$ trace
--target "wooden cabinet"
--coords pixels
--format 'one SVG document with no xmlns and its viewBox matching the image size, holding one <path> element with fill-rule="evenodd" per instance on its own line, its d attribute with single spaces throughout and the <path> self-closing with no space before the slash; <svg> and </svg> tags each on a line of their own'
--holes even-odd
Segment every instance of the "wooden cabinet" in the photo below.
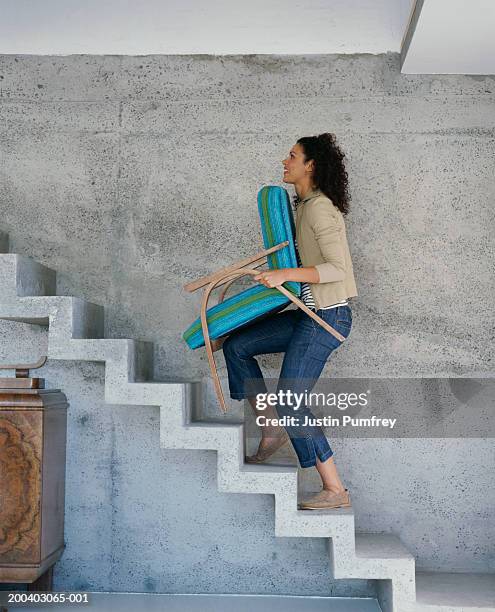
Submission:
<svg viewBox="0 0 495 612">
<path fill-rule="evenodd" d="M 0 378 L 0 581 L 11 583 L 32 583 L 45 573 L 60 557 L 64 548 L 64 515 L 67 401 L 65 395 L 59 390 L 45 390 L 43 379 L 21 377 L 17 378 Z"/>
</svg>

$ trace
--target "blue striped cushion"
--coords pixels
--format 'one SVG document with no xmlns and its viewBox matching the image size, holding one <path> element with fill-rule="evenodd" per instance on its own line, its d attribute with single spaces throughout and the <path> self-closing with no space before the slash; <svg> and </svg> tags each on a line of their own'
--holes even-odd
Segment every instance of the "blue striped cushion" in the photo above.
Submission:
<svg viewBox="0 0 495 612">
<path fill-rule="evenodd" d="M 261 284 L 257 284 L 209 308 L 206 313 L 210 338 L 216 339 L 267 315 L 284 309 L 291 301 L 275 288 L 269 288 Z M 258 209 L 264 245 L 267 249 L 288 239 L 289 245 L 267 257 L 267 262 L 270 269 L 297 267 L 297 258 L 294 244 L 295 226 L 288 193 L 284 188 L 277 186 L 265 186 L 258 192 Z M 199 316 L 183 334 L 183 338 L 192 350 L 205 345 Z M 296 296 L 300 296 L 301 284 L 293 281 L 282 284 L 284 287 Z"/>
</svg>

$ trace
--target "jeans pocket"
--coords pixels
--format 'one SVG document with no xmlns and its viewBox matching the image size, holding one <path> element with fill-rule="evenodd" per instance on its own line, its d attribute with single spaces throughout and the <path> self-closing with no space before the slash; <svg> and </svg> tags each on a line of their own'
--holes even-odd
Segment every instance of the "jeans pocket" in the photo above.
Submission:
<svg viewBox="0 0 495 612">
<path fill-rule="evenodd" d="M 337 307 L 336 317 L 335 321 L 336 325 L 337 325 L 350 330 L 352 326 L 352 313 L 348 305 L 344 305 L 346 306 L 341 306 Z"/>
<path fill-rule="evenodd" d="M 350 330 L 352 325 L 352 323 L 350 320 L 346 319 L 338 318 L 335 322 L 337 326 L 340 326 L 346 328 Z"/>
<path fill-rule="evenodd" d="M 346 338 L 350 335 L 351 331 L 352 324 L 351 322 L 338 320 L 335 326 L 336 330 L 340 332 L 344 338 Z"/>
<path fill-rule="evenodd" d="M 347 306 L 340 306 L 335 309 L 333 315 L 332 320 L 327 321 L 331 326 L 345 338 L 349 336 L 351 330 L 352 324 L 352 316 L 350 310 Z M 336 340 L 339 346 L 343 341 Z"/>
</svg>

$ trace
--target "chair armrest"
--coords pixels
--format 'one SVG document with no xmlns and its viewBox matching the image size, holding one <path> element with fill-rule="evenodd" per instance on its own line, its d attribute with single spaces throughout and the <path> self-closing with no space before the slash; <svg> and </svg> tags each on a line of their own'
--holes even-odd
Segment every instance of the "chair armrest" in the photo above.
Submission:
<svg viewBox="0 0 495 612">
<path fill-rule="evenodd" d="M 223 282 L 220 283 L 216 286 L 225 285 L 221 292 L 219 296 L 218 302 L 219 304 L 223 301 L 228 290 L 232 284 L 233 284 L 242 277 L 240 276 L 236 276 L 233 278 L 229 278 L 231 277 L 226 278 Z M 255 268 L 262 264 L 260 263 L 261 264 L 256 264 L 252 266 L 251 267 Z"/>
<path fill-rule="evenodd" d="M 234 272 L 246 266 L 252 265 L 253 263 L 258 262 L 258 266 L 264 263 L 268 255 L 281 249 L 288 245 L 289 241 L 285 241 L 273 247 L 261 251 L 255 255 L 236 262 L 209 275 L 200 278 L 185 285 L 184 284 L 184 289 L 189 292 L 192 292 L 220 278 L 229 272 Z M 227 278 L 224 282 L 228 282 Z"/>
</svg>

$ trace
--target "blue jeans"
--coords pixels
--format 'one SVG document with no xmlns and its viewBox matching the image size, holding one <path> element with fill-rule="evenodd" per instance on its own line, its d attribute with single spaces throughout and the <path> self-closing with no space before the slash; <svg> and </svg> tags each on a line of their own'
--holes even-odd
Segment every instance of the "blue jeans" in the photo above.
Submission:
<svg viewBox="0 0 495 612">
<path fill-rule="evenodd" d="M 290 390 L 294 393 L 310 392 L 317 380 L 330 354 L 341 345 L 341 342 L 299 308 L 276 313 L 233 332 L 223 343 L 223 353 L 226 361 L 231 398 L 239 400 L 268 392 L 260 368 L 254 356 L 262 354 L 285 352 L 281 369 L 277 392 L 281 389 L 287 390 L 287 381 L 290 381 Z M 334 454 L 330 447 L 321 427 L 300 425 L 296 428 L 285 427 L 302 468 L 316 466 L 316 456 L 323 462 Z M 318 309 L 315 313 L 345 337 L 350 334 L 352 323 L 352 313 L 349 304 L 325 310 Z M 315 418 L 304 402 L 296 413 L 303 423 L 305 415 Z M 254 393 L 251 386 L 247 389 L 244 383 L 248 379 L 258 379 L 259 383 Z M 276 404 L 276 410 L 280 417 L 288 414 L 287 407 Z M 290 415 L 294 415 L 293 407 L 289 407 Z"/>
</svg>

